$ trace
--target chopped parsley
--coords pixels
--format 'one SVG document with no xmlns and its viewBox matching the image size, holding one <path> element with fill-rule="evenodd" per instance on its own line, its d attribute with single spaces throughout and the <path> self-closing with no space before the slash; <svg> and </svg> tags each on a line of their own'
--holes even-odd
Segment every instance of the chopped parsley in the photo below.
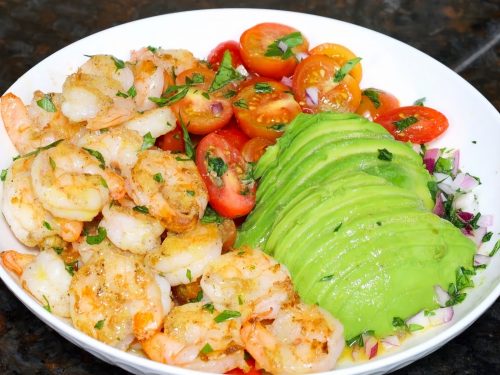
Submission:
<svg viewBox="0 0 500 375">
<path fill-rule="evenodd" d="M 95 329 L 100 330 L 102 329 L 104 325 L 105 319 L 101 319 L 103 320 L 99 320 L 94 326 Z"/>
<path fill-rule="evenodd" d="M 166 91 L 164 92 L 162 97 L 149 97 L 148 99 L 154 103 L 161 107 L 173 104 L 184 98 L 187 94 L 189 90 L 190 86 L 188 85 L 173 85 L 168 87 Z"/>
<path fill-rule="evenodd" d="M 88 148 L 83 147 L 84 150 L 94 157 L 100 162 L 99 167 L 102 169 L 106 168 L 105 167 L 105 160 L 103 156 L 99 151 Z"/>
<path fill-rule="evenodd" d="M 498 240 L 495 244 L 492 250 L 489 254 L 490 257 L 492 257 L 497 253 L 500 248 L 500 240 Z"/>
<path fill-rule="evenodd" d="M 86 236 L 86 240 L 87 244 L 92 245 L 100 244 L 106 237 L 107 236 L 107 232 L 105 228 L 101 227 L 98 227 L 98 234 L 93 236 L 89 235 Z"/>
<path fill-rule="evenodd" d="M 47 304 L 43 305 L 43 308 L 50 313 L 52 313 L 52 310 L 49 302 L 46 296 L 44 295 L 42 296 L 46 303 Z"/>
<path fill-rule="evenodd" d="M 21 156 L 21 155 L 16 156 L 13 160 L 14 161 L 20 158 L 28 157 L 32 156 L 36 156 L 42 151 L 44 151 L 57 146 L 57 145 L 63 141 L 63 139 L 60 139 L 48 145 L 41 147 L 38 148 L 33 151 L 32 151 Z"/>
<path fill-rule="evenodd" d="M 72 276 L 73 276 L 75 272 L 75 268 L 78 262 L 76 259 L 74 262 L 69 263 L 65 263 L 65 270 Z"/>
<path fill-rule="evenodd" d="M 208 100 L 210 99 L 210 96 L 208 92 L 203 92 L 201 95 Z"/>
<path fill-rule="evenodd" d="M 221 224 L 224 220 L 218 213 L 209 206 L 207 206 L 203 216 L 200 221 L 205 224 L 210 223 L 214 223 Z"/>
<path fill-rule="evenodd" d="M 392 323 L 393 327 L 401 329 L 410 332 L 419 331 L 417 330 L 422 330 L 424 327 L 420 325 L 411 323 L 408 325 L 402 318 L 398 317 L 393 317 L 393 319 Z"/>
<path fill-rule="evenodd" d="M 164 179 L 161 173 L 157 173 L 153 175 L 153 179 L 157 182 L 162 183 L 160 182 L 164 182 Z"/>
<path fill-rule="evenodd" d="M 249 107 L 247 101 L 243 98 L 242 98 L 238 100 L 233 102 L 233 106 L 244 109 L 249 109 Z"/>
<path fill-rule="evenodd" d="M 391 152 L 384 148 L 385 149 L 378 149 L 378 159 L 388 161 L 392 161 L 393 157 L 393 155 Z"/>
<path fill-rule="evenodd" d="M 183 138 L 185 145 L 185 152 L 186 156 L 190 159 L 193 159 L 195 153 L 194 150 L 194 146 L 191 140 L 189 133 L 180 113 L 179 114 L 179 122 L 181 126 L 183 134 Z"/>
<path fill-rule="evenodd" d="M 141 149 L 141 150 L 145 150 L 150 148 L 150 147 L 154 146 L 156 140 L 152 135 L 150 131 L 143 136 L 143 143 Z"/>
<path fill-rule="evenodd" d="M 1 173 L 0 174 L 0 179 L 2 182 L 6 180 L 6 176 L 7 176 L 8 169 L 2 169 Z"/>
<path fill-rule="evenodd" d="M 265 82 L 257 82 L 259 83 L 255 83 L 254 88 L 256 93 L 271 93 L 273 90 L 272 86 L 269 83 Z"/>
<path fill-rule="evenodd" d="M 199 302 L 203 299 L 203 291 L 201 288 L 198 292 L 196 297 L 192 299 L 189 300 L 190 303 L 194 303 Z"/>
<path fill-rule="evenodd" d="M 211 303 L 207 303 L 202 306 L 203 309 L 209 311 L 207 312 L 213 313 L 215 309 L 213 304 Z"/>
<path fill-rule="evenodd" d="M 116 97 L 117 96 L 125 98 L 129 98 L 127 97 L 134 98 L 137 94 L 137 92 L 135 86 L 132 85 L 127 91 L 126 93 L 119 91 L 116 93 Z"/>
<path fill-rule="evenodd" d="M 426 100 L 426 99 L 427 98 L 423 97 L 418 99 L 413 103 L 415 106 L 424 106 L 424 104 Z"/>
<path fill-rule="evenodd" d="M 117 71 L 125 68 L 125 64 L 124 61 L 117 58 L 113 56 L 110 56 L 114 63 L 116 68 L 116 72 Z"/>
<path fill-rule="evenodd" d="M 214 319 L 215 323 L 219 323 L 236 318 L 241 316 L 241 313 L 237 311 L 231 310 L 224 310 L 224 311 L 217 315 Z"/>
<path fill-rule="evenodd" d="M 286 124 L 280 123 L 276 124 L 275 124 L 270 127 L 270 129 L 272 129 L 276 131 L 283 131 L 284 127 L 285 129 Z"/>
<path fill-rule="evenodd" d="M 61 255 L 64 249 L 61 247 L 53 247 L 52 249 L 59 255 Z"/>
<path fill-rule="evenodd" d="M 135 206 L 134 205 L 133 210 L 144 214 L 149 214 L 149 209 L 145 206 Z"/>
<path fill-rule="evenodd" d="M 319 279 L 320 282 L 323 282 L 332 280 L 334 276 L 334 274 L 331 274 L 324 276 Z"/>
<path fill-rule="evenodd" d="M 350 339 L 346 340 L 346 345 L 349 347 L 353 347 L 351 346 L 357 345 L 360 347 L 364 347 L 363 335 L 367 335 L 372 336 L 374 335 L 374 331 L 370 330 L 366 330 L 368 331 L 365 331 L 356 336 L 355 336 Z"/>
<path fill-rule="evenodd" d="M 190 269 L 187 269 L 186 272 L 186 278 L 190 281 L 188 282 L 192 282 L 192 274 Z"/>
<path fill-rule="evenodd" d="M 238 295 L 238 303 L 240 306 L 243 305 L 244 302 L 242 296 L 240 295 Z"/>
<path fill-rule="evenodd" d="M 398 131 L 402 131 L 409 127 L 410 126 L 418 122 L 419 120 L 414 116 L 410 116 L 394 122 L 393 123 Z"/>
<path fill-rule="evenodd" d="M 439 157 L 436 162 L 435 167 L 435 172 L 450 174 L 453 169 L 453 162 L 452 160 L 447 158 Z"/>
<path fill-rule="evenodd" d="M 54 160 L 50 157 L 49 158 L 49 163 L 53 171 L 54 170 L 56 169 L 56 164 Z"/>
<path fill-rule="evenodd" d="M 227 90 L 223 95 L 224 98 L 230 98 L 234 97 L 237 93 L 235 90 Z"/>
<path fill-rule="evenodd" d="M 227 165 L 222 158 L 218 157 L 210 157 L 208 153 L 207 156 L 207 162 L 209 171 L 211 171 L 215 173 L 217 177 L 221 177 L 228 169 Z"/>
<path fill-rule="evenodd" d="M 43 221 L 43 225 L 46 229 L 51 230 L 52 230 L 52 228 L 50 224 L 51 223 L 46 222 L 48 221 Z"/>
<path fill-rule="evenodd" d="M 191 190 L 187 190 L 186 193 L 187 194 L 190 196 L 193 196 L 191 197 L 195 196 L 195 191 Z"/>
<path fill-rule="evenodd" d="M 488 242 L 490 241 L 493 234 L 494 233 L 490 231 L 488 232 L 483 236 L 482 241 L 483 243 Z"/>
<path fill-rule="evenodd" d="M 109 188 L 107 183 L 105 179 L 101 176 L 99 176 L 100 178 L 100 182 L 103 187 L 108 188 Z"/>
<path fill-rule="evenodd" d="M 221 63 L 208 90 L 209 94 L 213 92 L 220 89 L 230 83 L 236 80 L 240 80 L 245 79 L 243 75 L 233 68 L 232 63 L 232 57 L 230 52 L 227 49 L 224 53 Z"/>
<path fill-rule="evenodd" d="M 378 109 L 380 106 L 381 105 L 378 91 L 374 89 L 366 89 L 363 91 L 363 95 L 369 98 L 372 103 L 374 106 L 374 107 Z"/>
<path fill-rule="evenodd" d="M 337 83 L 341 82 L 350 71 L 360 62 L 362 58 L 358 57 L 349 60 L 345 63 L 342 66 L 335 74 L 333 80 L 333 81 Z"/>
<path fill-rule="evenodd" d="M 150 52 L 155 53 L 156 53 L 159 47 L 147 46 L 147 48 Z"/>
<path fill-rule="evenodd" d="M 57 110 L 51 99 L 50 95 L 46 95 L 48 94 L 44 95 L 42 99 L 36 101 L 37 105 L 41 108 L 48 112 L 56 112 Z"/>
<path fill-rule="evenodd" d="M 205 354 L 205 355 L 210 353 L 213 352 L 213 349 L 209 343 L 206 343 L 200 351 L 200 354 Z"/>
<path fill-rule="evenodd" d="M 293 52 L 292 49 L 297 46 L 298 46 L 304 42 L 301 32 L 293 32 L 282 37 L 277 39 L 267 47 L 266 51 L 264 54 L 265 56 L 270 57 L 276 56 L 281 58 L 281 59 L 285 60 L 293 56 Z"/>
</svg>

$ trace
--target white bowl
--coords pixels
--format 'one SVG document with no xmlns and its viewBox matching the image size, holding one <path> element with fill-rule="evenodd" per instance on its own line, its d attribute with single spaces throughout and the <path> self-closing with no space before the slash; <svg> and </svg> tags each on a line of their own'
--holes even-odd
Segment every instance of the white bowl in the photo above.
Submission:
<svg viewBox="0 0 500 375">
<path fill-rule="evenodd" d="M 281 11 L 249 9 L 216 9 L 169 14 L 129 23 L 100 32 L 70 45 L 47 58 L 22 76 L 9 90 L 29 102 L 34 91 L 39 89 L 45 92 L 60 91 L 65 77 L 75 71 L 86 59 L 85 55 L 104 53 L 128 60 L 130 50 L 150 45 L 168 48 L 187 48 L 201 58 L 206 57 L 209 51 L 221 41 L 238 38 L 244 30 L 258 23 L 271 21 L 287 24 L 301 30 L 313 46 L 323 42 L 334 42 L 346 45 L 364 59 L 362 87 L 376 87 L 389 91 L 398 97 L 403 105 L 410 105 L 416 98 L 427 97 L 427 104 L 443 112 L 449 118 L 450 128 L 436 144 L 461 149 L 462 169 L 480 177 L 483 183 L 478 189 L 481 212 L 494 214 L 500 218 L 500 201 L 497 197 L 500 184 L 500 148 L 497 143 L 500 138 L 500 115 L 488 101 L 468 83 L 445 66 L 414 48 L 379 33 L 347 23 L 317 16 Z M 357 364 L 343 363 L 332 374 L 377 374 L 395 370 L 431 353 L 471 325 L 500 296 L 500 257 L 496 256 L 485 271 L 479 273 L 475 280 L 477 286 L 468 292 L 466 300 L 455 308 L 455 315 L 451 323 L 415 336 L 405 342 L 397 351 L 379 356 L 368 362 Z M 154 362 L 110 347 L 87 336 L 45 310 L 23 290 L 16 279 L 0 266 L 0 276 L 8 287 L 33 313 L 67 339 L 103 360 L 134 373 L 159 374 L 191 374 L 195 372 Z M 17 153 L 0 125 L 0 168 L 8 167 Z M 5 220 L 0 221 L 0 249 L 28 250 L 14 238 Z M 498 219 L 491 231 L 498 234 L 500 227 Z M 491 248 L 497 239 L 496 235 L 487 246 Z"/>
</svg>

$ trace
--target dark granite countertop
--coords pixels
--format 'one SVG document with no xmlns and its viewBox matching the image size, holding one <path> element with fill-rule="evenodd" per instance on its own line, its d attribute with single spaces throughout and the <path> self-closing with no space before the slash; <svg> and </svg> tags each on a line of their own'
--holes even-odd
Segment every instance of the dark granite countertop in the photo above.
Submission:
<svg viewBox="0 0 500 375">
<path fill-rule="evenodd" d="M 44 0 L 0 0 L 0 92 L 4 92 L 18 77 L 45 57 L 68 44 L 93 33 L 124 22 L 161 14 L 187 10 L 223 7 L 255 7 L 281 9 L 317 14 L 361 25 L 394 37 L 423 51 L 457 72 L 474 86 L 499 110 L 500 106 L 499 88 L 500 6 L 499 1 L 465 0 L 447 1 L 443 0 L 427 1 L 388 0 L 290 1 L 285 0 L 245 1 L 188 0 L 178 1 L 132 0 L 101 1 L 95 0 L 66 1 Z M 0 374 L 76 374 L 80 375 L 125 374 L 123 370 L 110 366 L 68 342 L 33 316 L 0 281 Z M 397 372 L 399 374 L 473 374 L 500 373 L 500 302 L 497 301 L 485 314 L 466 331 L 436 352 Z"/>
</svg>

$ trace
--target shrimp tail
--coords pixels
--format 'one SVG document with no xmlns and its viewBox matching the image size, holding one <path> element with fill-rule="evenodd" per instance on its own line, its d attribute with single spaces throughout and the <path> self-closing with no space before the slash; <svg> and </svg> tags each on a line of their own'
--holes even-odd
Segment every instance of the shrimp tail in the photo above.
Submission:
<svg viewBox="0 0 500 375">
<path fill-rule="evenodd" d="M 15 273 L 16 275 L 21 276 L 24 270 L 28 265 L 34 261 L 35 256 L 30 254 L 25 254 L 12 250 L 8 250 L 0 253 L 0 257 L 5 267 L 9 270 Z"/>
</svg>

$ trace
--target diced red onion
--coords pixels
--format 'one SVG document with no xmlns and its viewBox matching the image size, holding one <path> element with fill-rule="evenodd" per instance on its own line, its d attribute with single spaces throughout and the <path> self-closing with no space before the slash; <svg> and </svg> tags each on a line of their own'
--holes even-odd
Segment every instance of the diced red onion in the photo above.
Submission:
<svg viewBox="0 0 500 375">
<path fill-rule="evenodd" d="M 432 311 L 428 318 L 429 321 L 432 326 L 436 326 L 441 325 L 448 322 L 453 318 L 454 312 L 453 308 L 451 307 L 444 307 L 442 308 L 436 309 Z"/>
<path fill-rule="evenodd" d="M 425 328 L 429 326 L 429 320 L 427 316 L 426 318 L 424 311 L 421 311 L 412 317 L 408 318 L 406 322 L 408 325 L 413 324 L 419 325 Z"/>
<path fill-rule="evenodd" d="M 478 186 L 479 184 L 477 180 L 473 177 L 467 174 L 463 173 L 459 173 L 453 181 L 452 186 L 455 190 L 455 191 L 459 189 L 463 191 L 469 191 Z"/>
<path fill-rule="evenodd" d="M 218 116 L 222 113 L 223 109 L 223 106 L 221 102 L 216 102 L 212 104 L 211 104 L 210 108 L 212 113 L 214 116 Z"/>
<path fill-rule="evenodd" d="M 319 92 L 319 91 L 317 87 L 309 87 L 305 89 L 306 93 L 306 101 L 310 101 L 307 103 L 310 105 L 318 105 L 319 99 L 318 100 Z"/>
<path fill-rule="evenodd" d="M 278 48 L 283 52 L 286 52 L 288 49 L 288 45 L 282 41 L 281 40 L 278 44 Z"/>
<path fill-rule="evenodd" d="M 453 166 L 452 175 L 455 176 L 458 172 L 460 160 L 460 152 L 461 151 L 457 150 L 454 152 L 453 159 Z"/>
<path fill-rule="evenodd" d="M 246 77 L 249 75 L 248 72 L 245 67 L 241 64 L 239 65 L 234 69 L 242 75 Z"/>
<path fill-rule="evenodd" d="M 281 80 L 281 83 L 289 87 L 293 87 L 292 86 L 293 83 L 291 78 L 289 77 L 283 76 Z"/>
<path fill-rule="evenodd" d="M 392 336 L 388 336 L 380 340 L 382 341 L 383 346 L 387 348 L 400 346 L 400 341 L 398 337 L 399 336 L 393 335 Z"/>
<path fill-rule="evenodd" d="M 298 62 L 299 62 L 308 57 L 309 55 L 307 53 L 303 52 L 298 52 L 300 53 L 296 53 L 295 56 Z"/>
<path fill-rule="evenodd" d="M 467 223 L 471 221 L 474 217 L 475 215 L 472 213 L 464 211 L 457 211 L 457 215 L 459 218 L 463 223 Z"/>
<path fill-rule="evenodd" d="M 487 229 L 484 227 L 479 227 L 479 228 L 474 230 L 473 233 L 473 240 L 476 244 L 478 247 L 482 244 L 482 240 L 484 236 L 487 233 Z"/>
<path fill-rule="evenodd" d="M 435 168 L 436 163 L 441 153 L 440 149 L 436 148 L 432 148 L 434 149 L 427 149 L 423 157 L 423 161 L 429 173 L 433 173 Z"/>
<path fill-rule="evenodd" d="M 365 352 L 369 360 L 370 359 L 371 359 L 377 355 L 378 349 L 378 345 L 379 345 L 378 341 L 375 337 L 371 336 L 370 335 L 364 343 L 365 351 Z"/>
<path fill-rule="evenodd" d="M 434 176 L 435 176 L 437 181 L 438 181 L 438 188 L 442 191 L 447 194 L 451 194 L 455 193 L 457 189 L 456 188 L 452 186 L 453 182 L 452 178 L 450 176 L 440 173 L 435 173 Z"/>
<path fill-rule="evenodd" d="M 456 210 L 460 210 L 470 212 L 477 212 L 478 206 L 477 200 L 474 193 L 472 192 L 468 192 L 464 194 L 458 194 L 454 197 L 453 204 L 453 208 Z"/>
<path fill-rule="evenodd" d="M 434 288 L 434 290 L 436 294 L 437 300 L 440 306 L 442 306 L 442 307 L 446 305 L 446 303 L 450 298 L 449 294 L 440 286 L 439 285 L 435 285 Z"/>
<path fill-rule="evenodd" d="M 477 224 L 480 227 L 485 227 L 485 228 L 493 225 L 493 216 L 491 215 L 483 215 L 478 219 Z"/>
<path fill-rule="evenodd" d="M 438 193 L 436 196 L 436 202 L 433 211 L 433 213 L 441 217 L 443 217 L 445 213 L 444 203 L 443 199 L 443 195 L 442 193 Z"/>
<path fill-rule="evenodd" d="M 491 260 L 491 257 L 486 255 L 479 254 L 475 254 L 474 257 L 474 266 L 478 266 L 485 265 L 489 264 Z"/>
</svg>

